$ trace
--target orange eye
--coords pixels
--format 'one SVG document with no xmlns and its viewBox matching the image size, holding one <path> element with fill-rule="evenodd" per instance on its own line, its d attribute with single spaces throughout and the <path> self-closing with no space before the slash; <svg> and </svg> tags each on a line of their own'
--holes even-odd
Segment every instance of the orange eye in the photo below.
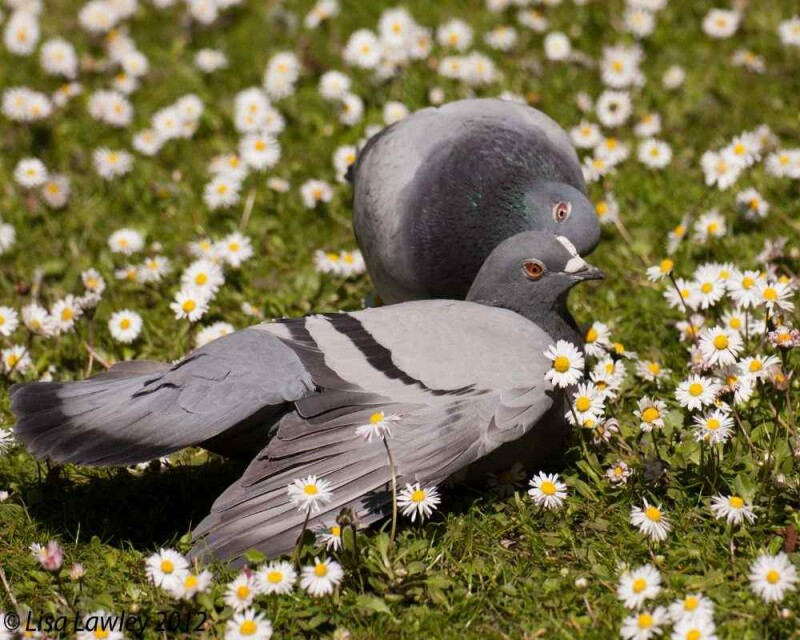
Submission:
<svg viewBox="0 0 800 640">
<path fill-rule="evenodd" d="M 572 206 L 570 202 L 564 201 L 560 201 L 555 204 L 553 208 L 553 215 L 554 219 L 558 222 L 562 222 L 568 217 L 571 212 Z"/>
<path fill-rule="evenodd" d="M 545 270 L 544 266 L 539 260 L 527 260 L 522 264 L 523 271 L 526 277 L 531 280 L 537 280 L 543 276 Z"/>
</svg>

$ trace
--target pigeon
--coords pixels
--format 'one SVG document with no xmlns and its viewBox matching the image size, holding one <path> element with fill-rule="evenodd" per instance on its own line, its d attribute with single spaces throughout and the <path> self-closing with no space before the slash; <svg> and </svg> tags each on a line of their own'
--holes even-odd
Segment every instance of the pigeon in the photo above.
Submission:
<svg viewBox="0 0 800 640">
<path fill-rule="evenodd" d="M 549 117 L 528 105 L 492 98 L 455 101 L 438 108 L 425 108 L 381 131 L 368 140 L 347 174 L 353 186 L 354 231 L 379 298 L 386 304 L 418 299 L 441 298 L 464 299 L 484 260 L 501 241 L 526 230 L 546 230 L 569 239 L 582 256 L 589 255 L 599 241 L 600 229 L 597 215 L 586 195 L 586 187 L 578 157 L 565 132 Z"/>
<path fill-rule="evenodd" d="M 295 479 L 314 475 L 330 483 L 334 499 L 309 520 L 309 526 L 331 524 L 344 507 L 366 526 L 384 516 L 392 502 L 387 491 L 391 477 L 383 440 L 366 441 L 356 430 L 381 415 L 393 419 L 393 435 L 389 440 L 398 483 L 438 484 L 476 462 L 484 471 L 504 469 L 519 458 L 527 465 L 561 454 L 568 430 L 563 399 L 544 378 L 550 364 L 543 352 L 558 339 L 581 342 L 577 327 L 566 306 L 567 292 L 580 281 L 603 278 L 602 271 L 587 264 L 567 239 L 544 232 L 525 232 L 502 242 L 487 258 L 466 300 L 428 300 L 262 323 L 217 339 L 173 365 L 144 362 L 121 363 L 94 378 L 72 383 L 39 382 L 13 385 L 10 404 L 18 419 L 14 430 L 33 455 L 58 461 L 88 465 L 125 465 L 149 460 L 189 446 L 240 452 L 250 448 L 250 463 L 242 477 L 217 498 L 209 515 L 194 529 L 194 553 L 241 563 L 245 551 L 255 548 L 272 557 L 290 551 L 302 530 L 304 518 L 291 501 L 286 488 Z"/>
</svg>

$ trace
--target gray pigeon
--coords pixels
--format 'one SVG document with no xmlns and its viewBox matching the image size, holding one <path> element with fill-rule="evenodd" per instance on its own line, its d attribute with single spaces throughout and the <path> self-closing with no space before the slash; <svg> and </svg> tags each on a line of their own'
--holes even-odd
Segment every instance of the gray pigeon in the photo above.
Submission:
<svg viewBox="0 0 800 640">
<path fill-rule="evenodd" d="M 581 340 L 565 304 L 568 291 L 578 282 L 603 276 L 579 257 L 569 241 L 546 232 L 526 232 L 505 241 L 488 257 L 466 301 L 444 300 L 417 301 L 355 312 L 319 315 L 260 324 L 216 340 L 172 366 L 144 362 L 119 364 L 106 373 L 78 383 L 26 383 L 11 388 L 11 405 L 18 418 L 16 433 L 31 453 L 58 461 L 91 465 L 128 464 L 148 460 L 193 445 L 219 450 L 255 452 L 271 437 L 240 478 L 215 501 L 211 512 L 195 530 L 195 552 L 235 560 L 252 547 L 272 556 L 286 552 L 295 542 L 304 520 L 287 497 L 287 486 L 293 479 L 314 474 L 331 482 L 335 498 L 310 524 L 331 523 L 343 507 L 350 506 L 365 525 L 382 517 L 387 505 L 389 472 L 382 442 L 367 442 L 355 431 L 376 413 L 399 417 L 390 442 L 400 482 L 438 483 L 479 460 L 485 470 L 508 467 L 510 457 L 530 464 L 561 452 L 567 431 L 563 405 L 544 378 L 549 364 L 543 353 L 556 339 Z"/>
<path fill-rule="evenodd" d="M 433 298 L 463 299 L 487 255 L 504 239 L 527 230 L 546 230 L 568 238 L 583 256 L 593 251 L 600 237 L 598 218 L 588 198 L 579 161 L 566 133 L 548 116 L 526 105 L 497 99 L 473 99 L 450 103 L 438 108 L 426 108 L 386 128 L 368 141 L 348 175 L 354 188 L 354 229 L 377 292 L 386 303 Z"/>
</svg>

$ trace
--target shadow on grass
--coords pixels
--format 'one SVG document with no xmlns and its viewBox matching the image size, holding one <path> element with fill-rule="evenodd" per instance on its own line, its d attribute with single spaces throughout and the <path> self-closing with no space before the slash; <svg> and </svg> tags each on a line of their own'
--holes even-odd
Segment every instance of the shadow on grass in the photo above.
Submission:
<svg viewBox="0 0 800 640">
<path fill-rule="evenodd" d="M 203 464 L 176 466 L 160 470 L 153 466 L 136 475 L 125 469 L 88 469 L 54 467 L 41 482 L 29 482 L 21 488 L 31 517 L 51 531 L 71 540 L 80 539 L 85 541 L 94 536 L 114 546 L 130 545 L 146 550 L 179 538 L 186 533 L 208 513 L 214 500 L 242 474 L 246 465 L 241 462 L 213 459 Z"/>
</svg>

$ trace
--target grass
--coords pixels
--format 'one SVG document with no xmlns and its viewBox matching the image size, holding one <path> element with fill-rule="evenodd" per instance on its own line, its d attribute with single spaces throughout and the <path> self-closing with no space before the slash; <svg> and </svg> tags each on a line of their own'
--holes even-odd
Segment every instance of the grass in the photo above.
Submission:
<svg viewBox="0 0 800 640">
<path fill-rule="evenodd" d="M 242 300 L 254 303 L 269 317 L 358 307 L 371 290 L 367 278 L 344 282 L 314 272 L 313 251 L 353 247 L 348 186 L 338 185 L 332 204 L 307 211 L 296 188 L 310 176 L 334 181 L 331 155 L 337 146 L 359 140 L 366 124 L 380 123 L 383 103 L 395 98 L 413 110 L 427 105 L 427 89 L 441 85 L 450 100 L 465 96 L 465 90 L 419 61 L 385 85 L 353 70 L 354 91 L 366 99 L 366 120 L 351 130 L 337 125 L 335 110 L 316 93 L 316 79 L 322 70 L 343 68 L 340 52 L 352 30 L 374 27 L 386 3 L 343 0 L 342 15 L 312 33 L 294 26 L 311 2 L 250 2 L 227 13 L 214 29 L 190 28 L 181 22 L 182 8 L 160 14 L 145 6 L 129 21 L 131 34 L 152 67 L 134 101 L 136 131 L 145 126 L 154 112 L 189 91 L 201 96 L 206 110 L 194 140 L 170 142 L 155 160 L 137 156 L 132 174 L 106 184 L 91 169 L 91 150 L 101 145 L 128 149 L 131 134 L 91 122 L 83 95 L 45 125 L 17 126 L 0 120 L 0 215 L 17 229 L 17 245 L 0 259 L 0 303 L 20 308 L 35 292 L 48 303 L 80 288 L 80 271 L 95 266 L 110 282 L 95 321 L 95 349 L 107 359 L 147 358 L 170 361 L 190 348 L 193 334 L 168 310 L 178 273 L 160 287 L 145 287 L 112 280 L 121 260 L 106 248 L 109 233 L 125 225 L 144 231 L 180 269 L 189 262 L 185 244 L 204 235 L 220 236 L 241 226 L 243 207 L 210 213 L 201 198 L 209 158 L 235 148 L 237 138 L 231 120 L 233 94 L 259 82 L 272 53 L 289 48 L 300 54 L 305 66 L 296 94 L 277 103 L 289 126 L 281 136 L 284 157 L 272 174 L 291 179 L 293 192 L 278 195 L 265 187 L 263 177 L 250 177 L 243 191 L 255 199 L 245 231 L 253 240 L 257 256 L 229 278 L 203 324 L 224 318 L 240 329 L 253 321 L 239 310 Z M 797 638 L 798 592 L 782 602 L 792 618 L 759 601 L 747 586 L 747 568 L 760 549 L 788 549 L 797 563 L 792 535 L 800 526 L 797 462 L 778 416 L 787 422 L 786 397 L 799 409 L 797 380 L 786 396 L 773 391 L 758 395 L 742 414 L 756 453 L 738 435 L 714 464 L 700 464 L 700 446 L 681 438 L 691 419 L 678 409 L 671 410 L 661 445 L 667 471 L 662 479 L 649 482 L 644 470 L 656 454 L 631 415 L 637 399 L 653 389 L 630 376 L 611 409 L 622 425 L 622 444 L 583 455 L 577 438 L 558 466 L 571 491 L 564 511 L 539 513 L 524 493 L 505 499 L 479 486 L 446 491 L 447 510 L 424 527 L 404 526 L 390 554 L 383 533 L 360 536 L 360 555 L 341 554 L 348 575 L 339 594 L 317 601 L 302 595 L 258 601 L 281 637 L 428 638 L 614 638 L 625 613 L 614 594 L 621 564 L 656 563 L 665 579 L 664 603 L 691 591 L 703 591 L 715 601 L 720 638 Z M 686 353 L 672 324 L 682 316 L 666 307 L 659 286 L 647 282 L 643 267 L 663 257 L 666 234 L 685 214 L 718 206 L 731 228 L 724 239 L 701 247 L 686 245 L 676 256 L 677 272 L 688 277 L 700 262 L 729 260 L 749 269 L 765 238 L 785 237 L 797 247 L 799 182 L 771 178 L 758 166 L 724 194 L 706 189 L 698 160 L 704 150 L 720 148 L 739 133 L 766 122 L 788 147 L 795 145 L 800 131 L 800 50 L 782 47 L 775 34 L 778 22 L 791 16 L 791 3 L 774 0 L 752 2 L 737 37 L 713 42 L 698 27 L 711 1 L 674 0 L 659 14 L 657 31 L 644 42 L 646 86 L 634 96 L 635 112 L 658 111 L 675 156 L 668 170 L 654 173 L 631 158 L 605 181 L 619 200 L 630 245 L 610 226 L 591 261 L 608 272 L 606 282 L 574 291 L 570 304 L 579 321 L 606 321 L 629 350 L 660 359 L 676 373 L 659 395 L 669 400 L 685 369 Z M 213 567 L 219 585 L 191 606 L 174 603 L 147 583 L 142 560 L 162 545 L 189 549 L 188 531 L 204 516 L 216 496 L 239 475 L 243 466 L 195 450 L 173 456 L 169 468 L 91 470 L 42 464 L 17 447 L 0 457 L 0 488 L 12 493 L 0 506 L 0 562 L 17 602 L 36 612 L 137 611 L 155 620 L 157 610 L 208 611 L 207 637 L 221 636 L 230 610 L 221 605 L 224 580 L 235 575 L 223 565 Z M 568 128 L 578 123 L 577 90 L 596 96 L 602 89 L 596 69 L 544 62 L 540 35 L 519 27 L 520 40 L 510 54 L 491 53 L 504 77 L 477 95 L 516 91 Z M 575 47 L 596 59 L 603 45 L 630 39 L 618 31 L 623 2 L 598 0 L 580 8 L 568 3 L 546 10 L 552 28 L 570 33 Z M 31 154 L 71 177 L 73 196 L 68 209 L 55 213 L 24 193 L 11 178 L 16 161 Z M 38 375 L 53 366 L 55 379 L 79 379 L 87 375 L 86 323 L 75 334 L 34 342 L 33 355 Z M 481 1 L 404 2 L 419 23 L 431 27 L 450 17 L 465 17 L 479 36 L 494 25 L 516 21 L 486 12 Z M 752 497 L 760 510 L 757 524 L 733 531 L 709 516 L 708 496 L 731 490 Z M 77 1 L 65 0 L 47 8 L 42 20 L 45 37 L 63 35 L 87 56 L 99 57 L 101 49 L 76 26 Z M 663 504 L 674 524 L 666 542 L 652 546 L 628 524 L 629 509 L 645 497 Z M 35 57 L 20 59 L 0 50 L 0 88 L 21 84 L 52 92 L 59 84 L 42 74 Z M 27 546 L 53 538 L 62 541 L 68 564 L 82 562 L 87 574 L 80 583 L 42 571 Z M 111 341 L 104 323 L 114 310 L 129 307 L 143 314 L 146 330 L 132 348 Z M 757 187 L 773 207 L 767 220 L 747 225 L 734 211 L 735 193 L 749 186 Z M 223 49 L 230 59 L 230 69 L 205 78 L 192 66 L 193 53 L 206 45 Z M 729 65 L 730 54 L 743 46 L 765 57 L 768 72 L 759 76 Z M 638 472 L 625 488 L 613 489 L 601 475 L 605 466 L 621 456 Z M 659 78 L 672 63 L 684 66 L 688 79 L 680 92 L 665 92 Z M 3 380 L 0 408 L 5 426 L 13 424 L 5 389 L 13 380 Z M 86 90 L 108 86 L 107 75 L 82 74 Z M 761 465 L 771 437 L 779 438 L 771 465 Z M 9 594 L 0 590 L 0 610 L 13 608 Z M 797 272 L 797 249 L 783 267 Z M 775 472 L 783 472 L 789 484 L 775 487 Z M 604 191 L 596 183 L 589 191 L 596 200 Z M 621 130 L 620 138 L 633 144 L 632 132 Z"/>
</svg>

